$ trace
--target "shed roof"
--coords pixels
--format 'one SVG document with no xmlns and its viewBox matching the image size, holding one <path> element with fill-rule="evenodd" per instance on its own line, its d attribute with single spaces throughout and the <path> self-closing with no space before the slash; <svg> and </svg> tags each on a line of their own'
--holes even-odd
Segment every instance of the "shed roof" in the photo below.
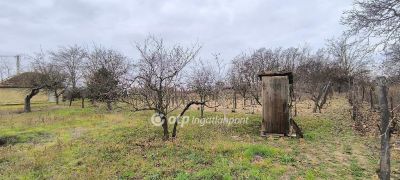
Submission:
<svg viewBox="0 0 400 180">
<path fill-rule="evenodd" d="M 293 74 L 292 72 L 288 71 L 265 71 L 263 72 L 258 74 L 259 77 L 266 76 L 292 76 Z"/>
<path fill-rule="evenodd" d="M 290 71 L 265 71 L 263 72 L 258 74 L 258 76 L 261 80 L 263 78 L 261 77 L 268 76 L 288 76 L 289 80 L 289 83 L 292 84 L 293 82 L 293 73 Z"/>
</svg>

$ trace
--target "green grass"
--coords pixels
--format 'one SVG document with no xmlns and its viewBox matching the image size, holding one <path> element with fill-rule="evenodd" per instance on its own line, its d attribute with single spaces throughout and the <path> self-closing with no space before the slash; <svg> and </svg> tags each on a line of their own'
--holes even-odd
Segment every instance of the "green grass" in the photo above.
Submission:
<svg viewBox="0 0 400 180">
<path fill-rule="evenodd" d="M 316 115 L 309 113 L 302 113 L 295 119 L 303 129 L 305 138 L 300 140 L 292 138 L 263 138 L 259 136 L 260 116 L 236 113 L 227 114 L 231 117 L 249 117 L 248 124 L 212 125 L 187 124 L 178 128 L 178 139 L 162 142 L 162 128 L 153 126 L 150 122 L 151 112 L 141 112 L 133 113 L 126 111 L 108 113 L 95 107 L 79 108 L 77 103 L 73 107 L 38 104 L 34 105 L 32 113 L 3 113 L 9 109 L 0 106 L 0 140 L 4 142 L 0 149 L 0 179 L 322 179 L 362 179 L 374 177 L 379 156 L 377 147 L 378 143 L 377 139 L 372 137 L 362 137 L 354 133 L 351 127 L 352 123 L 346 113 L 346 106 L 332 106 L 325 110 L 324 114 Z M 192 117 L 199 117 L 199 111 L 193 109 L 186 114 Z M 206 112 L 206 116 L 211 117 L 218 116 L 223 118 L 223 113 Z M 336 100 L 335 103 L 344 104 L 344 100 Z M 12 111 L 16 111 L 23 106 L 15 106 Z"/>
<path fill-rule="evenodd" d="M 365 177 L 364 176 L 364 169 L 357 164 L 357 161 L 353 160 L 352 159 L 350 166 L 350 170 L 353 176 L 359 178 Z"/>
</svg>

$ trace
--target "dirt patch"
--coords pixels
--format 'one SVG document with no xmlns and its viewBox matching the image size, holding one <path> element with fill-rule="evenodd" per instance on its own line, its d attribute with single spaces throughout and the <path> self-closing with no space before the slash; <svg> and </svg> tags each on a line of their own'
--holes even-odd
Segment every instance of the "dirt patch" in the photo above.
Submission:
<svg viewBox="0 0 400 180">
<path fill-rule="evenodd" d="M 261 162 L 263 159 L 263 157 L 259 155 L 255 155 L 253 158 L 252 162 L 254 163 Z"/>
<path fill-rule="evenodd" d="M 78 128 L 73 129 L 71 135 L 72 133 L 72 137 L 74 138 L 78 138 L 82 136 L 83 134 L 87 132 L 88 131 L 84 128 L 82 128 L 78 127 Z"/>
</svg>

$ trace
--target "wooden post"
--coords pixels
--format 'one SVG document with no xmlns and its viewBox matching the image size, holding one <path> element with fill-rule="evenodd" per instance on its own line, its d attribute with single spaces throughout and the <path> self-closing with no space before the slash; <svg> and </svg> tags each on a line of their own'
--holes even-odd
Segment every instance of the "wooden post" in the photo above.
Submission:
<svg viewBox="0 0 400 180">
<path fill-rule="evenodd" d="M 370 106 L 371 110 L 374 109 L 373 95 L 373 87 L 371 87 L 370 90 Z"/>
<path fill-rule="evenodd" d="M 393 98 L 394 97 L 390 96 L 390 106 L 391 118 L 394 118 L 394 109 Z"/>
<path fill-rule="evenodd" d="M 388 103 L 387 94 L 386 79 L 383 77 L 378 77 L 377 80 L 378 100 L 379 100 L 381 119 L 380 129 L 381 143 L 381 148 L 380 169 L 379 176 L 381 180 L 389 180 L 390 178 L 390 143 L 389 145 L 390 139 L 390 116 L 388 108 Z"/>
</svg>

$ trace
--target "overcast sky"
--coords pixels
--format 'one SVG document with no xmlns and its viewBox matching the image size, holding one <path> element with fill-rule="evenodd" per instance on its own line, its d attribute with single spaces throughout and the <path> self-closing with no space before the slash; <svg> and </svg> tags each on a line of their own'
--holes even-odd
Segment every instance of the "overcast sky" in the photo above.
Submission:
<svg viewBox="0 0 400 180">
<path fill-rule="evenodd" d="M 0 0 L 0 55 L 29 54 L 36 51 L 53 49 L 65 45 L 77 44 L 89 46 L 94 43 L 120 50 L 126 55 L 136 59 L 137 53 L 132 44 L 143 41 L 146 36 L 150 34 L 162 37 L 166 42 L 188 44 L 195 41 L 202 45 L 201 55 L 203 59 L 210 58 L 211 53 L 221 53 L 221 57 L 228 60 L 243 51 L 263 47 L 280 47 L 296 46 L 307 44 L 313 48 L 323 47 L 327 38 L 340 35 L 343 29 L 339 22 L 342 12 L 352 6 L 352 0 L 133 0 L 129 1 L 123 0 Z"/>
</svg>

